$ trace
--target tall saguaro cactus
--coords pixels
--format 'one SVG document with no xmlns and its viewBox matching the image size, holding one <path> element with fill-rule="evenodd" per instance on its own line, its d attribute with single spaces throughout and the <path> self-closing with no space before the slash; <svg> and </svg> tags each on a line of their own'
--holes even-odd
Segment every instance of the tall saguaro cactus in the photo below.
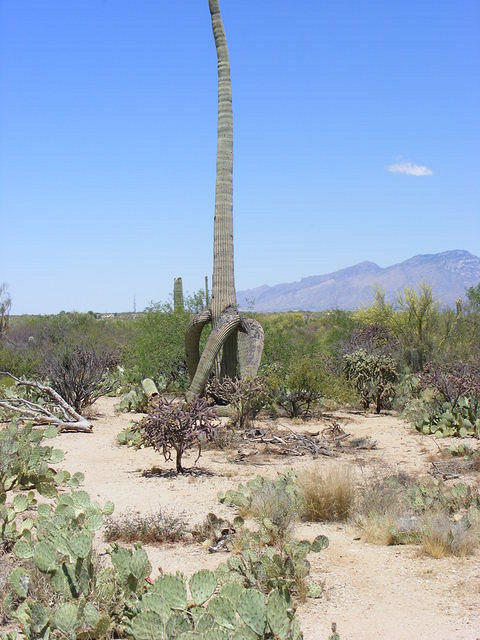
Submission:
<svg viewBox="0 0 480 640">
<path fill-rule="evenodd" d="M 193 317 L 186 333 L 186 356 L 191 382 L 187 396 L 192 397 L 202 392 L 217 357 L 221 352 L 220 377 L 236 377 L 238 363 L 240 376 L 255 375 L 259 367 L 263 346 L 263 330 L 257 321 L 240 315 L 237 308 L 234 279 L 233 224 L 233 118 L 229 55 L 218 0 L 208 0 L 217 55 L 218 83 L 218 111 L 214 238 L 213 270 L 211 304 L 207 309 Z M 199 352 L 200 336 L 205 324 L 212 323 L 212 330 L 201 356 Z"/>
<path fill-rule="evenodd" d="M 184 311 L 184 306 L 183 287 L 182 278 L 177 276 L 174 280 L 174 291 L 173 295 L 174 305 L 174 312 L 177 313 Z"/>
</svg>

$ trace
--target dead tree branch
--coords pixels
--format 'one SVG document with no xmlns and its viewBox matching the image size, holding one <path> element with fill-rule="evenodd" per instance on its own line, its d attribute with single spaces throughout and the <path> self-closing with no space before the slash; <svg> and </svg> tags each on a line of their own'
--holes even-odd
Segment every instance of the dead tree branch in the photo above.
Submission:
<svg viewBox="0 0 480 640">
<path fill-rule="evenodd" d="M 56 426 L 62 431 L 92 432 L 93 426 L 71 406 L 53 389 L 36 381 L 24 380 L 20 379 L 8 372 L 0 372 L 0 375 L 7 376 L 14 380 L 16 386 L 36 390 L 41 397 L 45 400 L 47 404 L 42 404 L 20 397 L 0 397 L 0 407 L 21 417 L 39 424 L 50 424 Z"/>
</svg>

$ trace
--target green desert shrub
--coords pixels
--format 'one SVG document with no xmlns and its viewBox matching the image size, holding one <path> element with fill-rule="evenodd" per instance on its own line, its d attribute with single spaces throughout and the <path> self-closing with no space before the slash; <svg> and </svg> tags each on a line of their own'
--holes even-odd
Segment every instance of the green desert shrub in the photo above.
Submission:
<svg viewBox="0 0 480 640">
<path fill-rule="evenodd" d="M 264 366 L 279 366 L 286 369 L 295 361 L 304 357 L 315 358 L 320 354 L 333 356 L 338 350 L 338 346 L 348 338 L 355 325 L 351 312 L 332 310 L 323 312 L 311 313 L 291 312 L 268 314 L 253 314 L 263 327 L 265 335 L 265 342 L 262 362 Z"/>
<path fill-rule="evenodd" d="M 315 406 L 321 398 L 322 372 L 311 359 L 304 357 L 290 366 L 287 370 L 278 367 L 272 368 L 268 375 L 268 382 L 272 399 L 290 418 L 299 417 L 306 418 L 310 417 Z"/>
<path fill-rule="evenodd" d="M 185 360 L 185 332 L 192 314 L 202 310 L 204 303 L 204 293 L 200 291 L 192 295 L 186 296 L 184 300 L 184 307 L 175 310 L 172 303 L 153 303 L 141 314 L 135 319 L 133 335 L 124 353 L 123 363 L 127 370 L 134 370 L 138 376 L 135 382 L 139 383 L 145 378 L 152 378 L 160 390 L 181 391 L 188 387 L 189 382 Z M 210 333 L 207 326 L 202 334 L 201 349 Z"/>
</svg>

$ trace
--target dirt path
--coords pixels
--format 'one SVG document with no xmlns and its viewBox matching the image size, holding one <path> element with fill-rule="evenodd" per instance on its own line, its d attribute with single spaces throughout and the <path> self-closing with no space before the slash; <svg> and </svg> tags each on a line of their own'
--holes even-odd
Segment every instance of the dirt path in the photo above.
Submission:
<svg viewBox="0 0 480 640">
<path fill-rule="evenodd" d="M 448 558 L 437 560 L 421 557 L 415 547 L 378 547 L 358 540 L 358 532 L 349 525 L 302 525 L 297 528 L 297 535 L 312 538 L 320 532 L 330 537 L 330 547 L 318 556 L 312 554 L 312 578 L 325 581 L 326 594 L 322 599 L 309 601 L 298 610 L 306 640 L 327 640 L 331 622 L 336 620 L 341 640 L 410 640 L 415 637 L 424 640 L 480 640 L 480 555 L 465 560 Z M 57 442 L 66 452 L 65 468 L 85 473 L 85 488 L 99 501 L 114 500 L 117 514 L 130 510 L 146 513 L 162 508 L 186 513 L 191 524 L 201 522 L 209 511 L 232 518 L 232 512 L 218 503 L 217 493 L 258 474 L 273 475 L 286 466 L 301 468 L 313 462 L 307 458 L 272 459 L 256 464 L 234 464 L 228 461 L 229 451 L 205 451 L 199 464 L 209 475 L 166 478 L 151 472 L 156 466 L 166 470 L 174 466 L 150 450 L 137 451 L 116 445 L 116 434 L 132 420 L 132 414 L 115 416 L 113 410 L 114 399 L 107 398 L 99 401 L 94 434 L 63 434 Z M 428 464 L 427 456 L 437 450 L 434 442 L 413 432 L 396 416 L 373 416 L 338 414 L 346 430 L 356 436 L 370 436 L 379 443 L 376 450 L 342 456 L 346 462 L 365 474 L 383 472 L 388 468 L 392 472 L 425 473 Z M 180 544 L 147 548 L 154 570 L 179 571 L 190 574 L 202 567 L 213 568 L 226 557 L 222 554 L 209 555 L 201 546 Z M 307 425 L 313 431 L 318 430 L 319 422 Z M 185 464 L 192 463 L 193 457 L 186 457 Z M 317 464 L 331 464 L 322 458 Z"/>
</svg>

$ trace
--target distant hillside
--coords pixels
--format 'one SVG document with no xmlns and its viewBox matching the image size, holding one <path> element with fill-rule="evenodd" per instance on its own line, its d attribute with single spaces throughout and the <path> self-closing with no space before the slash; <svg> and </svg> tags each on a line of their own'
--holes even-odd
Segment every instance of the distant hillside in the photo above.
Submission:
<svg viewBox="0 0 480 640">
<path fill-rule="evenodd" d="M 455 250 L 436 254 L 418 255 L 410 259 L 386 268 L 382 268 L 372 262 L 367 261 L 329 274 L 307 277 L 297 282 L 269 286 L 265 285 L 238 293 L 237 298 L 240 308 L 245 309 L 253 308 L 258 311 L 271 311 L 304 310 L 317 311 L 334 308 L 353 309 L 369 304 L 373 301 L 376 288 L 380 287 L 385 290 L 388 298 L 392 298 L 406 286 L 416 288 L 424 281 L 431 285 L 435 295 L 443 305 L 453 305 L 458 298 L 464 298 L 465 289 L 480 282 L 480 258 L 462 250 Z"/>
</svg>

